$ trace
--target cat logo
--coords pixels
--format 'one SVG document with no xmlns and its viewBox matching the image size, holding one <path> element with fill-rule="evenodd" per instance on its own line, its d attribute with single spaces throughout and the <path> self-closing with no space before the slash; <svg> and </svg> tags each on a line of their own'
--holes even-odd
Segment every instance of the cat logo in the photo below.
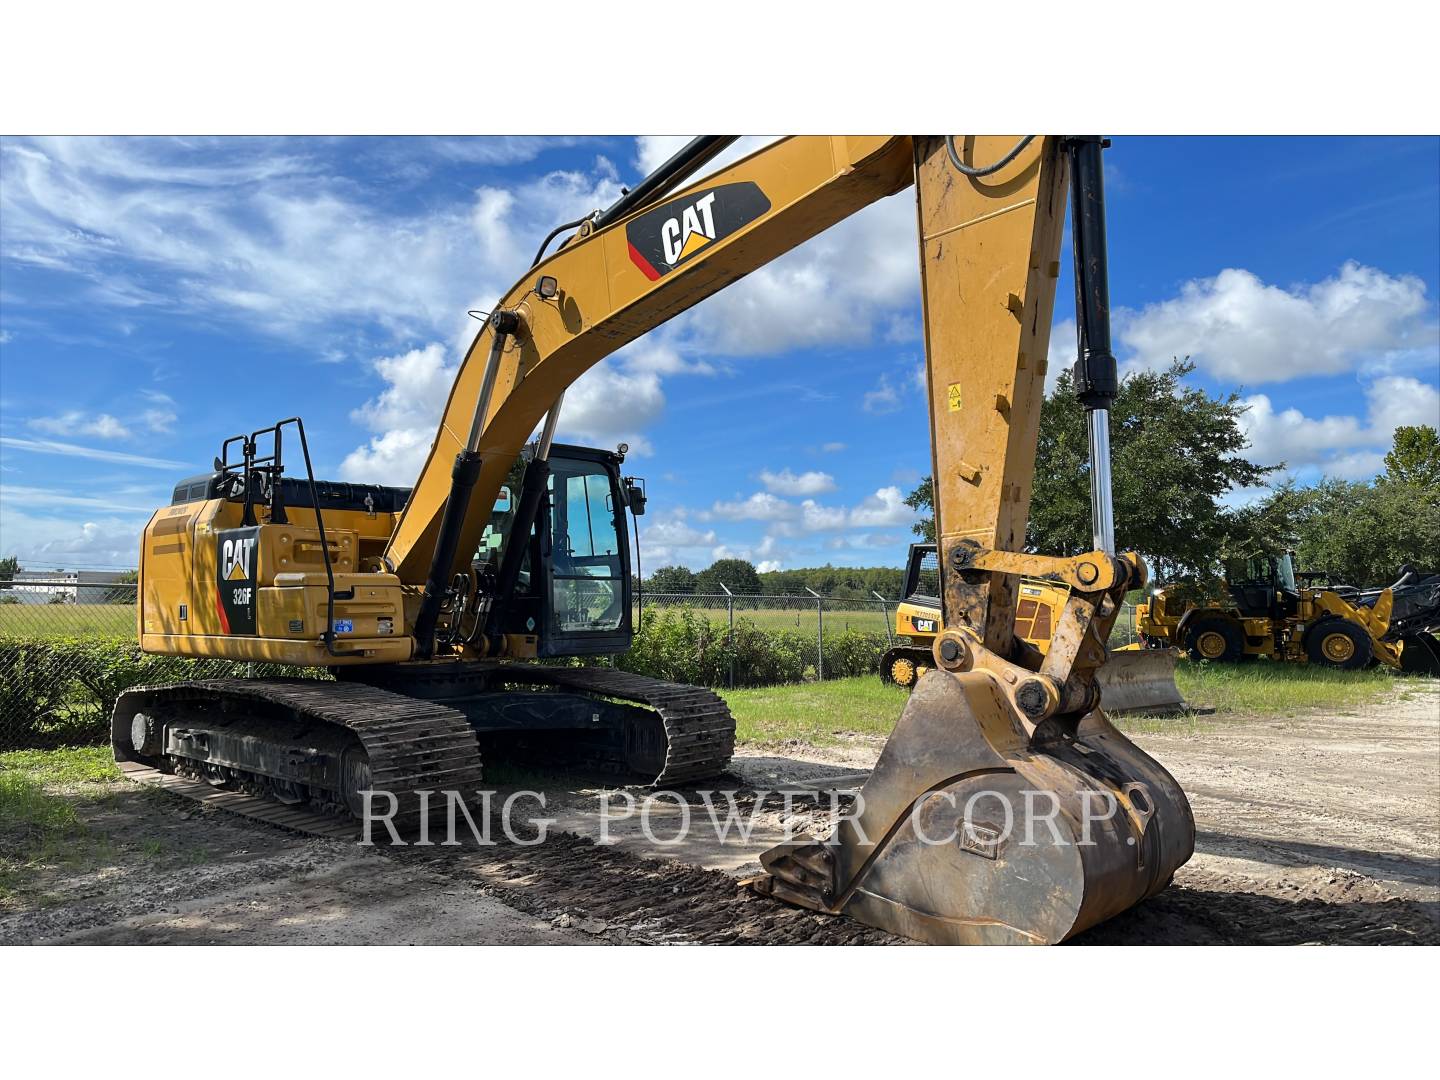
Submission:
<svg viewBox="0 0 1440 1080">
<path fill-rule="evenodd" d="M 629 255 L 633 263 L 653 282 L 715 243 L 738 231 L 770 210 L 771 204 L 757 184 L 748 182 L 727 184 L 697 192 L 639 215 L 626 226 Z"/>
<path fill-rule="evenodd" d="M 226 634 L 256 634 L 256 586 L 259 530 L 257 526 L 217 531 L 216 570 L 217 614 L 222 632 Z"/>
<path fill-rule="evenodd" d="M 221 546 L 222 576 L 229 581 L 248 581 L 251 577 L 250 565 L 255 542 L 254 536 L 235 539 L 225 539 Z"/>
<path fill-rule="evenodd" d="M 672 266 L 716 237 L 712 208 L 717 193 L 712 191 L 691 205 L 684 207 L 679 216 L 667 219 L 660 229 L 666 264 Z"/>
</svg>

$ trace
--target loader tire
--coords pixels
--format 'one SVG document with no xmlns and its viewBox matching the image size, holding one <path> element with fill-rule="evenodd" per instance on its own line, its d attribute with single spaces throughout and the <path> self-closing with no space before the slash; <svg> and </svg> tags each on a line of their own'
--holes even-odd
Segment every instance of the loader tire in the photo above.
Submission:
<svg viewBox="0 0 1440 1080">
<path fill-rule="evenodd" d="M 1188 654 L 1192 660 L 1233 663 L 1241 660 L 1245 654 L 1245 639 L 1240 627 L 1226 618 L 1211 617 L 1197 620 L 1190 628 L 1187 637 Z"/>
<path fill-rule="evenodd" d="M 1313 627 L 1306 636 L 1304 644 L 1310 662 L 1337 670 L 1358 670 L 1368 665 L 1373 658 L 1374 652 L 1369 635 L 1365 629 L 1357 624 L 1342 618 L 1326 619 Z"/>
</svg>

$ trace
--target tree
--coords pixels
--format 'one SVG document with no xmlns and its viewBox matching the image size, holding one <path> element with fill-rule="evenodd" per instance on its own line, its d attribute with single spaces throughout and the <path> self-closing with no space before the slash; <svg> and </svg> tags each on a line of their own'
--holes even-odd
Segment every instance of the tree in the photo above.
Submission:
<svg viewBox="0 0 1440 1080">
<path fill-rule="evenodd" d="M 17 557 L 13 555 L 0 559 L 0 582 L 8 582 L 12 581 L 21 568 Z M 0 584 L 0 590 L 9 589 L 8 585 Z"/>
<path fill-rule="evenodd" d="M 1237 394 L 1214 396 L 1181 381 L 1195 369 L 1191 362 L 1176 360 L 1165 371 L 1140 371 L 1124 377 L 1110 413 L 1113 498 L 1117 548 L 1139 550 L 1159 578 L 1212 575 L 1217 558 L 1246 543 L 1243 520 L 1219 501 L 1231 489 L 1255 486 L 1281 466 L 1259 467 L 1241 456 L 1248 443 L 1239 422 L 1245 410 Z M 1092 547 L 1085 410 L 1074 397 L 1072 374 L 1066 370 L 1042 406 L 1027 541 L 1028 550 L 1062 556 L 1080 554 Z M 933 485 L 928 477 L 906 501 L 921 511 L 933 508 Z M 934 537 L 933 518 L 922 519 L 914 528 L 920 536 Z"/>
<path fill-rule="evenodd" d="M 723 585 L 736 594 L 756 594 L 760 592 L 760 579 L 753 565 L 745 559 L 719 559 L 696 576 L 695 591 L 704 594 L 719 594 L 724 592 Z"/>
<path fill-rule="evenodd" d="M 1251 512 L 1262 524 L 1255 532 L 1262 540 L 1271 539 L 1270 548 L 1293 547 L 1300 569 L 1326 573 L 1332 581 L 1363 587 L 1388 585 L 1397 577 L 1400 567 L 1408 563 L 1423 569 L 1435 569 L 1440 546 L 1440 501 L 1434 488 L 1381 478 L 1374 484 L 1330 479 L 1305 490 L 1285 484 Z"/>
<path fill-rule="evenodd" d="M 1427 425 L 1397 427 L 1394 432 L 1391 449 L 1385 456 L 1385 471 L 1381 481 L 1413 484 L 1440 492 L 1440 435 L 1435 427 Z"/>
<path fill-rule="evenodd" d="M 696 574 L 686 567 L 675 565 L 661 567 L 653 572 L 647 583 L 647 591 L 655 593 L 682 594 L 693 594 L 696 590 Z"/>
<path fill-rule="evenodd" d="M 912 526 L 914 532 L 926 542 L 931 543 L 936 542 L 935 521 L 933 512 L 934 494 L 933 476 L 926 476 L 915 489 L 904 500 L 907 506 L 922 512 L 922 516 Z"/>
</svg>

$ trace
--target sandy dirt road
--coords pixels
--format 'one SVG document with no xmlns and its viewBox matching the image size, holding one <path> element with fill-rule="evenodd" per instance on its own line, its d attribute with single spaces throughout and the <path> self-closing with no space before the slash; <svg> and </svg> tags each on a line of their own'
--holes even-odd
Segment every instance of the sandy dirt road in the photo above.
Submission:
<svg viewBox="0 0 1440 1080">
<path fill-rule="evenodd" d="M 677 845 L 653 842 L 636 817 L 608 823 L 614 845 L 598 848 L 600 789 L 548 783 L 546 816 L 556 820 L 547 843 L 528 847 L 364 849 L 340 841 L 313 839 L 184 802 L 165 793 L 123 784 L 86 820 L 98 849 L 76 869 L 58 861 L 0 915 L 0 943 L 544 943 L 899 943 L 879 932 L 760 900 L 735 885 L 786 826 L 822 828 L 831 807 L 828 795 L 755 801 L 754 792 L 806 784 L 844 788 L 873 763 L 879 744 L 860 741 L 822 752 L 789 748 L 741 753 L 728 783 L 756 824 L 748 843 L 717 844 L 713 838 Z M 1173 772 L 1190 797 L 1198 825 L 1197 853 L 1166 892 L 1078 938 L 1076 944 L 1171 943 L 1440 943 L 1440 683 L 1409 683 L 1377 706 L 1359 712 L 1150 726 L 1134 737 Z M 700 791 L 660 804 L 648 823 L 654 838 L 667 839 L 682 813 L 705 813 Z"/>
</svg>

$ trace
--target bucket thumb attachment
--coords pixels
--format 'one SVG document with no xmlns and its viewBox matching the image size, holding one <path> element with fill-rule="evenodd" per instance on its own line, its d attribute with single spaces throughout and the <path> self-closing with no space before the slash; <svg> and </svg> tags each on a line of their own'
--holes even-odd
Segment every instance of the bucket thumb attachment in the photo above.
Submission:
<svg viewBox="0 0 1440 1080">
<path fill-rule="evenodd" d="M 922 676 L 857 801 L 827 840 L 786 843 L 760 856 L 767 874 L 751 883 L 757 892 L 818 911 L 839 914 L 917 940 L 939 944 L 1058 943 L 1162 890 L 1194 851 L 1195 828 L 1188 801 L 1171 775 L 1110 724 L 1094 703 L 1094 679 L 1115 607 L 1114 598 L 1071 594 L 1056 642 L 1038 673 L 988 652 L 968 630 L 945 630 L 934 645 L 937 668 Z M 1102 605 L 1108 614 L 1090 631 L 1084 612 Z M 1063 632 L 1068 625 L 1087 628 L 1082 636 Z M 1123 575 L 1109 591 L 1124 595 Z M 1074 662 L 1077 657 L 1094 657 L 1088 669 Z"/>
</svg>

